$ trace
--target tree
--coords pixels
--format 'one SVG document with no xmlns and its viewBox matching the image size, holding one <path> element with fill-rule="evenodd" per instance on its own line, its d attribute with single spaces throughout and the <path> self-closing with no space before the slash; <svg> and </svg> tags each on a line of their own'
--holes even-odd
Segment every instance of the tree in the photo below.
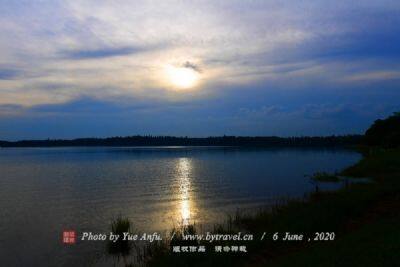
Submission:
<svg viewBox="0 0 400 267">
<path fill-rule="evenodd" d="M 367 144 L 373 146 L 396 147 L 400 146 L 400 112 L 397 112 L 385 119 L 380 119 L 376 120 L 372 126 L 366 131 L 365 136 L 365 140 Z"/>
</svg>

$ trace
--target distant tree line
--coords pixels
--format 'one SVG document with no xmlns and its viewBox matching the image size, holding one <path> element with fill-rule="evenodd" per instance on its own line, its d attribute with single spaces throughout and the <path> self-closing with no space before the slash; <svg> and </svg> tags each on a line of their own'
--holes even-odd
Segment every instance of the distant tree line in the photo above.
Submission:
<svg viewBox="0 0 400 267">
<path fill-rule="evenodd" d="M 355 145 L 361 144 L 363 139 L 362 135 L 327 136 L 325 137 L 289 137 L 285 138 L 272 136 L 268 137 L 252 137 L 232 136 L 210 137 L 202 138 L 184 137 L 162 136 L 142 136 L 138 135 L 136 136 L 101 138 L 84 138 L 69 140 L 28 140 L 12 142 L 0 141 L 0 147 L 59 147 L 66 146 L 70 147 L 77 146 L 237 146 L 270 147 L 333 147 Z"/>
<path fill-rule="evenodd" d="M 5 141 L 0 141 L 0 147 L 59 147 L 66 146 L 70 147 L 77 146 L 235 146 L 258 147 L 338 147 L 358 145 L 378 146 L 389 147 L 400 147 L 400 111 L 385 119 L 377 119 L 370 128 L 366 131 L 365 135 L 350 135 L 318 137 L 312 137 L 308 136 L 300 137 L 288 137 L 286 138 L 273 136 L 261 137 L 226 136 L 216 137 L 197 138 L 189 137 L 157 136 L 140 136 L 140 135 L 124 137 L 96 138 L 84 138 L 69 140 L 27 140 L 11 142 Z"/>
</svg>

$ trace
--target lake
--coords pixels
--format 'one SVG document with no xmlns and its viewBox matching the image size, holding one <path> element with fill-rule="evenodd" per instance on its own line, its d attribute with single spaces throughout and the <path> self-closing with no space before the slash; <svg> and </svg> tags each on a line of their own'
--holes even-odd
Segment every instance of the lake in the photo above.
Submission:
<svg viewBox="0 0 400 267">
<path fill-rule="evenodd" d="M 237 209 L 250 211 L 288 197 L 301 197 L 315 188 L 305 176 L 320 171 L 334 172 L 353 164 L 361 158 L 360 154 L 350 150 L 312 149 L 260 149 L 217 147 L 147 147 L 111 148 L 0 148 L 0 256 L 3 266 L 60 266 L 104 264 L 97 254 L 104 244 L 100 242 L 84 242 L 69 246 L 62 243 L 62 231 L 68 229 L 76 230 L 78 234 L 85 231 L 108 233 L 111 220 L 120 215 L 131 218 L 136 230 L 141 232 L 168 231 L 174 226 L 193 222 L 206 228 L 225 219 L 225 214 L 232 214 Z M 339 185 L 325 185 L 326 190 L 336 189 Z"/>
</svg>

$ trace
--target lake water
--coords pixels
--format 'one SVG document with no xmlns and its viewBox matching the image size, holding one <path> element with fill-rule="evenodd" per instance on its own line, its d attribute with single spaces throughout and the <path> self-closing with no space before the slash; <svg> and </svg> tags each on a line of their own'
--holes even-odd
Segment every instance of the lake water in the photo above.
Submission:
<svg viewBox="0 0 400 267">
<path fill-rule="evenodd" d="M 247 149 L 216 147 L 148 147 L 144 148 L 14 148 L 0 149 L 0 257 L 2 266 L 61 266 L 101 264 L 96 260 L 98 249 L 105 244 L 85 242 L 70 246 L 61 243 L 62 231 L 68 229 L 76 230 L 78 234 L 84 231 L 108 233 L 110 221 L 120 215 L 130 218 L 137 230 L 142 232 L 165 231 L 182 223 L 194 222 L 204 226 L 223 221 L 225 214 L 233 213 L 237 209 L 250 210 L 273 203 L 284 197 L 300 197 L 315 188 L 304 175 L 308 175 L 318 171 L 333 172 L 355 163 L 360 159 L 360 154 L 347 150 L 305 149 Z M 325 189 L 335 189 L 334 185 Z"/>
</svg>

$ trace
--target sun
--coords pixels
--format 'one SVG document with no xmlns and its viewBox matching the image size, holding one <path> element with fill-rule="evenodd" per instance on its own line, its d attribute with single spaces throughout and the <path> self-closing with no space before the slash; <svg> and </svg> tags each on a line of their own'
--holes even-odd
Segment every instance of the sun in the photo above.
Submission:
<svg viewBox="0 0 400 267">
<path fill-rule="evenodd" d="M 174 87 L 181 89 L 187 89 L 192 88 L 196 86 L 199 80 L 199 73 L 191 68 L 184 67 L 180 67 L 168 66 L 167 69 L 167 75 L 169 80 Z"/>
</svg>

